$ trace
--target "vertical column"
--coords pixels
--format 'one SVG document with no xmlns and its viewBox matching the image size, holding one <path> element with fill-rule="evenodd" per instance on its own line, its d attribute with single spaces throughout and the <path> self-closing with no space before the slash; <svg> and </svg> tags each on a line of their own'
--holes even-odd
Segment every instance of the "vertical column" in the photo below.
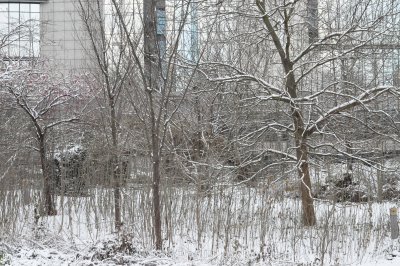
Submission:
<svg viewBox="0 0 400 266">
<path fill-rule="evenodd" d="M 162 74 L 163 64 L 163 60 L 165 56 L 166 48 L 166 9 L 165 0 L 148 0 L 143 2 L 144 26 L 144 49 L 145 53 L 144 58 L 146 80 L 148 88 L 160 90 L 160 78 Z"/>
<path fill-rule="evenodd" d="M 191 45 L 190 50 L 190 60 L 193 62 L 197 62 L 199 55 L 198 31 L 198 22 L 197 9 L 197 5 L 198 4 L 191 0 L 190 5 L 190 41 Z"/>
<path fill-rule="evenodd" d="M 307 20 L 308 28 L 309 42 L 310 44 L 315 42 L 318 38 L 318 0 L 308 0 L 307 3 Z"/>
</svg>

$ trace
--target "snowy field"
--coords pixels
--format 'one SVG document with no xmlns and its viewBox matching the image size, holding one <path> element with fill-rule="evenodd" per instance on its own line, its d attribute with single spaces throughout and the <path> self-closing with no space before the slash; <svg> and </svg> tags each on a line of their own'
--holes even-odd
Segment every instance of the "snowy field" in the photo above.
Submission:
<svg viewBox="0 0 400 266">
<path fill-rule="evenodd" d="M 391 257 L 392 252 L 395 256 L 400 245 L 391 241 L 389 225 L 389 208 L 399 205 L 395 202 L 346 204 L 342 203 L 332 203 L 320 200 L 316 201 L 318 225 L 314 228 L 305 228 L 301 226 L 301 208 L 299 199 L 273 196 L 273 190 L 260 187 L 217 187 L 205 194 L 197 192 L 193 187 L 178 188 L 172 186 L 163 191 L 163 218 L 164 252 L 155 252 L 152 248 L 151 194 L 149 189 L 133 187 L 123 189 L 123 205 L 124 223 L 123 230 L 118 236 L 113 230 L 113 198 L 110 190 L 102 188 L 91 189 L 87 197 L 58 197 L 58 216 L 35 218 L 32 202 L 38 198 L 38 192 L 34 190 L 1 191 L 6 201 L 2 203 L 1 224 L 0 265 L 189 265 L 400 265 L 400 257 Z"/>
</svg>

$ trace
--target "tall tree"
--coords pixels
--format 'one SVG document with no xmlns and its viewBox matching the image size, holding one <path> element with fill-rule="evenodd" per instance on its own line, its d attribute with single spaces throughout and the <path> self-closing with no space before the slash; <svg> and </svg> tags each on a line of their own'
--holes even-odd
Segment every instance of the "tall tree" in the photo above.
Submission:
<svg viewBox="0 0 400 266">
<path fill-rule="evenodd" d="M 119 72 L 126 73 L 125 93 L 133 109 L 134 119 L 142 125 L 143 136 L 147 143 L 148 157 L 152 165 L 152 192 L 154 243 L 156 249 L 162 249 L 162 229 L 160 189 L 162 171 L 161 166 L 167 130 L 174 115 L 180 107 L 186 94 L 191 78 L 188 78 L 186 83 L 177 94 L 174 75 L 179 41 L 189 6 L 188 2 L 181 5 L 183 18 L 180 22 L 175 21 L 171 23 L 177 25 L 173 35 L 166 37 L 167 27 L 166 20 L 170 13 L 166 11 L 165 1 L 161 0 L 144 1 L 143 6 L 139 7 L 133 2 L 134 9 L 131 14 L 126 13 L 125 6 L 118 1 L 112 0 L 111 4 L 114 11 L 114 17 L 122 47 L 120 51 L 121 61 L 125 63 Z M 142 10 L 143 16 L 139 19 L 135 18 L 137 10 Z M 144 39 L 143 47 L 140 43 Z"/>
<path fill-rule="evenodd" d="M 267 154 L 274 154 L 283 158 L 294 164 L 300 183 L 304 225 L 311 226 L 316 224 L 316 220 L 310 170 L 310 157 L 322 153 L 326 154 L 329 149 L 346 156 L 351 156 L 355 159 L 366 160 L 346 151 L 346 141 L 344 136 L 350 125 L 362 124 L 364 129 L 369 127 L 366 123 L 361 123 L 359 117 L 360 111 L 364 111 L 366 116 L 385 98 L 396 103 L 398 95 L 398 89 L 383 79 L 381 74 L 370 75 L 364 72 L 362 77 L 349 79 L 350 72 L 342 68 L 339 72 L 337 67 L 341 62 L 352 63 L 351 67 L 365 67 L 370 59 L 365 56 L 365 51 L 386 47 L 384 43 L 390 43 L 393 36 L 398 33 L 390 29 L 396 19 L 398 6 L 389 1 L 382 0 L 377 3 L 366 1 L 355 1 L 341 6 L 330 3 L 318 6 L 316 1 L 286 1 L 280 2 L 257 0 L 251 4 L 237 3 L 232 5 L 222 2 L 218 9 L 218 26 L 223 29 L 208 47 L 207 59 L 201 65 L 201 69 L 206 77 L 229 90 L 236 84 L 243 91 L 242 107 L 251 106 L 247 111 L 254 113 L 249 118 L 263 119 L 251 129 L 247 127 L 244 134 L 237 136 L 239 145 L 255 147 L 255 142 L 274 142 L 274 135 L 288 134 L 292 136 L 289 147 L 282 150 L 267 147 L 260 150 L 258 156 L 248 156 L 250 162 L 259 160 Z M 370 133 L 376 136 L 390 138 L 382 125 L 380 132 Z M 339 144 L 333 144 L 333 140 L 339 140 Z M 375 8 L 382 5 L 387 7 L 380 9 Z"/>
<path fill-rule="evenodd" d="M 114 192 L 114 215 L 115 229 L 119 231 L 123 223 L 122 219 L 121 200 L 121 182 L 123 172 L 121 162 L 122 147 L 120 142 L 122 122 L 121 109 L 123 105 L 124 86 L 126 86 L 129 72 L 132 71 L 132 62 L 129 58 L 128 47 L 124 36 L 121 32 L 121 26 L 118 22 L 114 8 L 109 4 L 105 6 L 103 1 L 96 1 L 78 0 L 79 12 L 85 29 L 85 33 L 88 37 L 90 45 L 89 50 L 93 59 L 88 65 L 92 71 L 90 73 L 86 81 L 92 86 L 95 93 L 100 92 L 101 96 L 97 98 L 97 102 L 101 108 L 99 110 L 107 110 L 100 115 L 102 115 L 105 129 L 104 133 L 110 156 L 110 167 Z M 132 9 L 128 8 L 126 9 L 121 9 L 125 16 L 131 17 Z"/>
</svg>

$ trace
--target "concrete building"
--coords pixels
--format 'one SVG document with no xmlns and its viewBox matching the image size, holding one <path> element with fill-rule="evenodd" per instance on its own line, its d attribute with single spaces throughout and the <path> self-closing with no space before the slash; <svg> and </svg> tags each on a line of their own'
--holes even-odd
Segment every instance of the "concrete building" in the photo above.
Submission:
<svg viewBox="0 0 400 266">
<path fill-rule="evenodd" d="M 88 62 L 90 59 L 90 44 L 88 41 L 78 9 L 77 2 L 76 0 L 49 0 L 47 1 L 42 1 L 40 10 L 41 32 L 40 55 L 44 58 L 48 59 L 52 64 L 67 72 L 71 70 L 78 71 L 87 67 Z"/>
<path fill-rule="evenodd" d="M 50 64 L 65 72 L 72 70 L 78 70 L 85 67 L 88 60 L 87 43 L 83 29 L 79 13 L 76 7 L 76 1 L 62 0 L 0 0 L 0 34 L 2 41 L 0 48 L 1 57 L 11 60 L 26 60 L 40 55 L 44 60 L 48 60 Z"/>
<path fill-rule="evenodd" d="M 116 26 L 117 22 L 115 11 L 112 6 L 111 0 L 102 0 L 99 5 L 98 1 L 84 0 L 0 0 L 0 54 L 2 58 L 13 60 L 25 60 L 39 56 L 53 66 L 67 74 L 71 72 L 80 72 L 90 66 L 92 55 L 92 45 L 81 17 L 81 2 L 87 11 L 96 13 L 93 17 L 99 20 L 99 13 L 105 26 L 105 36 L 111 39 L 113 45 L 117 47 L 121 41 L 117 35 L 121 33 L 121 29 Z M 196 60 L 196 55 L 198 48 L 198 40 L 193 30 L 198 30 L 195 20 L 196 12 L 195 7 L 192 7 L 187 24 L 184 28 L 184 33 L 180 42 L 180 53 L 189 60 Z M 124 0 L 120 2 L 120 6 L 133 35 L 143 34 L 143 1 Z M 180 27 L 176 24 L 180 17 L 184 17 L 182 5 L 186 5 L 184 0 L 171 0 L 167 1 L 169 13 L 165 18 L 165 10 L 162 21 L 174 19 L 174 23 L 168 23 L 167 32 Z M 176 8 L 181 14 L 173 18 L 169 17 Z M 159 31 L 161 24 L 156 27 Z M 164 48 L 169 44 L 162 44 Z"/>
</svg>

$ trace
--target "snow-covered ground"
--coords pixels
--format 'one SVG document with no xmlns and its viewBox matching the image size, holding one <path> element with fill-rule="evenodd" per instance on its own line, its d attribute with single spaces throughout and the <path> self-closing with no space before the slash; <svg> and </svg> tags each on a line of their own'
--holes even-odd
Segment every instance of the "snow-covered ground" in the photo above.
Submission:
<svg viewBox="0 0 400 266">
<path fill-rule="evenodd" d="M 147 189 L 126 187 L 123 191 L 123 203 L 124 225 L 123 232 L 117 235 L 113 230 L 112 190 L 100 188 L 91 190 L 88 197 L 58 197 L 58 216 L 42 217 L 35 223 L 32 204 L 23 204 L 26 197 L 34 199 L 38 192 L 32 191 L 28 192 L 18 191 L 9 192 L 8 199 L 13 199 L 3 210 L 2 214 L 10 220 L 1 224 L 0 265 L 176 265 L 322 265 L 396 265 L 400 265 L 400 256 L 392 257 L 399 249 L 399 245 L 396 241 L 392 252 L 389 225 L 389 207 L 398 206 L 398 202 L 345 204 L 316 200 L 316 206 L 318 225 L 313 228 L 304 228 L 301 224 L 301 208 L 299 200 L 273 196 L 273 191 L 260 187 L 240 187 L 216 188 L 204 195 L 197 192 L 191 187 L 182 188 L 172 187 L 163 191 L 164 251 L 160 253 L 152 250 L 151 192 Z"/>
</svg>

